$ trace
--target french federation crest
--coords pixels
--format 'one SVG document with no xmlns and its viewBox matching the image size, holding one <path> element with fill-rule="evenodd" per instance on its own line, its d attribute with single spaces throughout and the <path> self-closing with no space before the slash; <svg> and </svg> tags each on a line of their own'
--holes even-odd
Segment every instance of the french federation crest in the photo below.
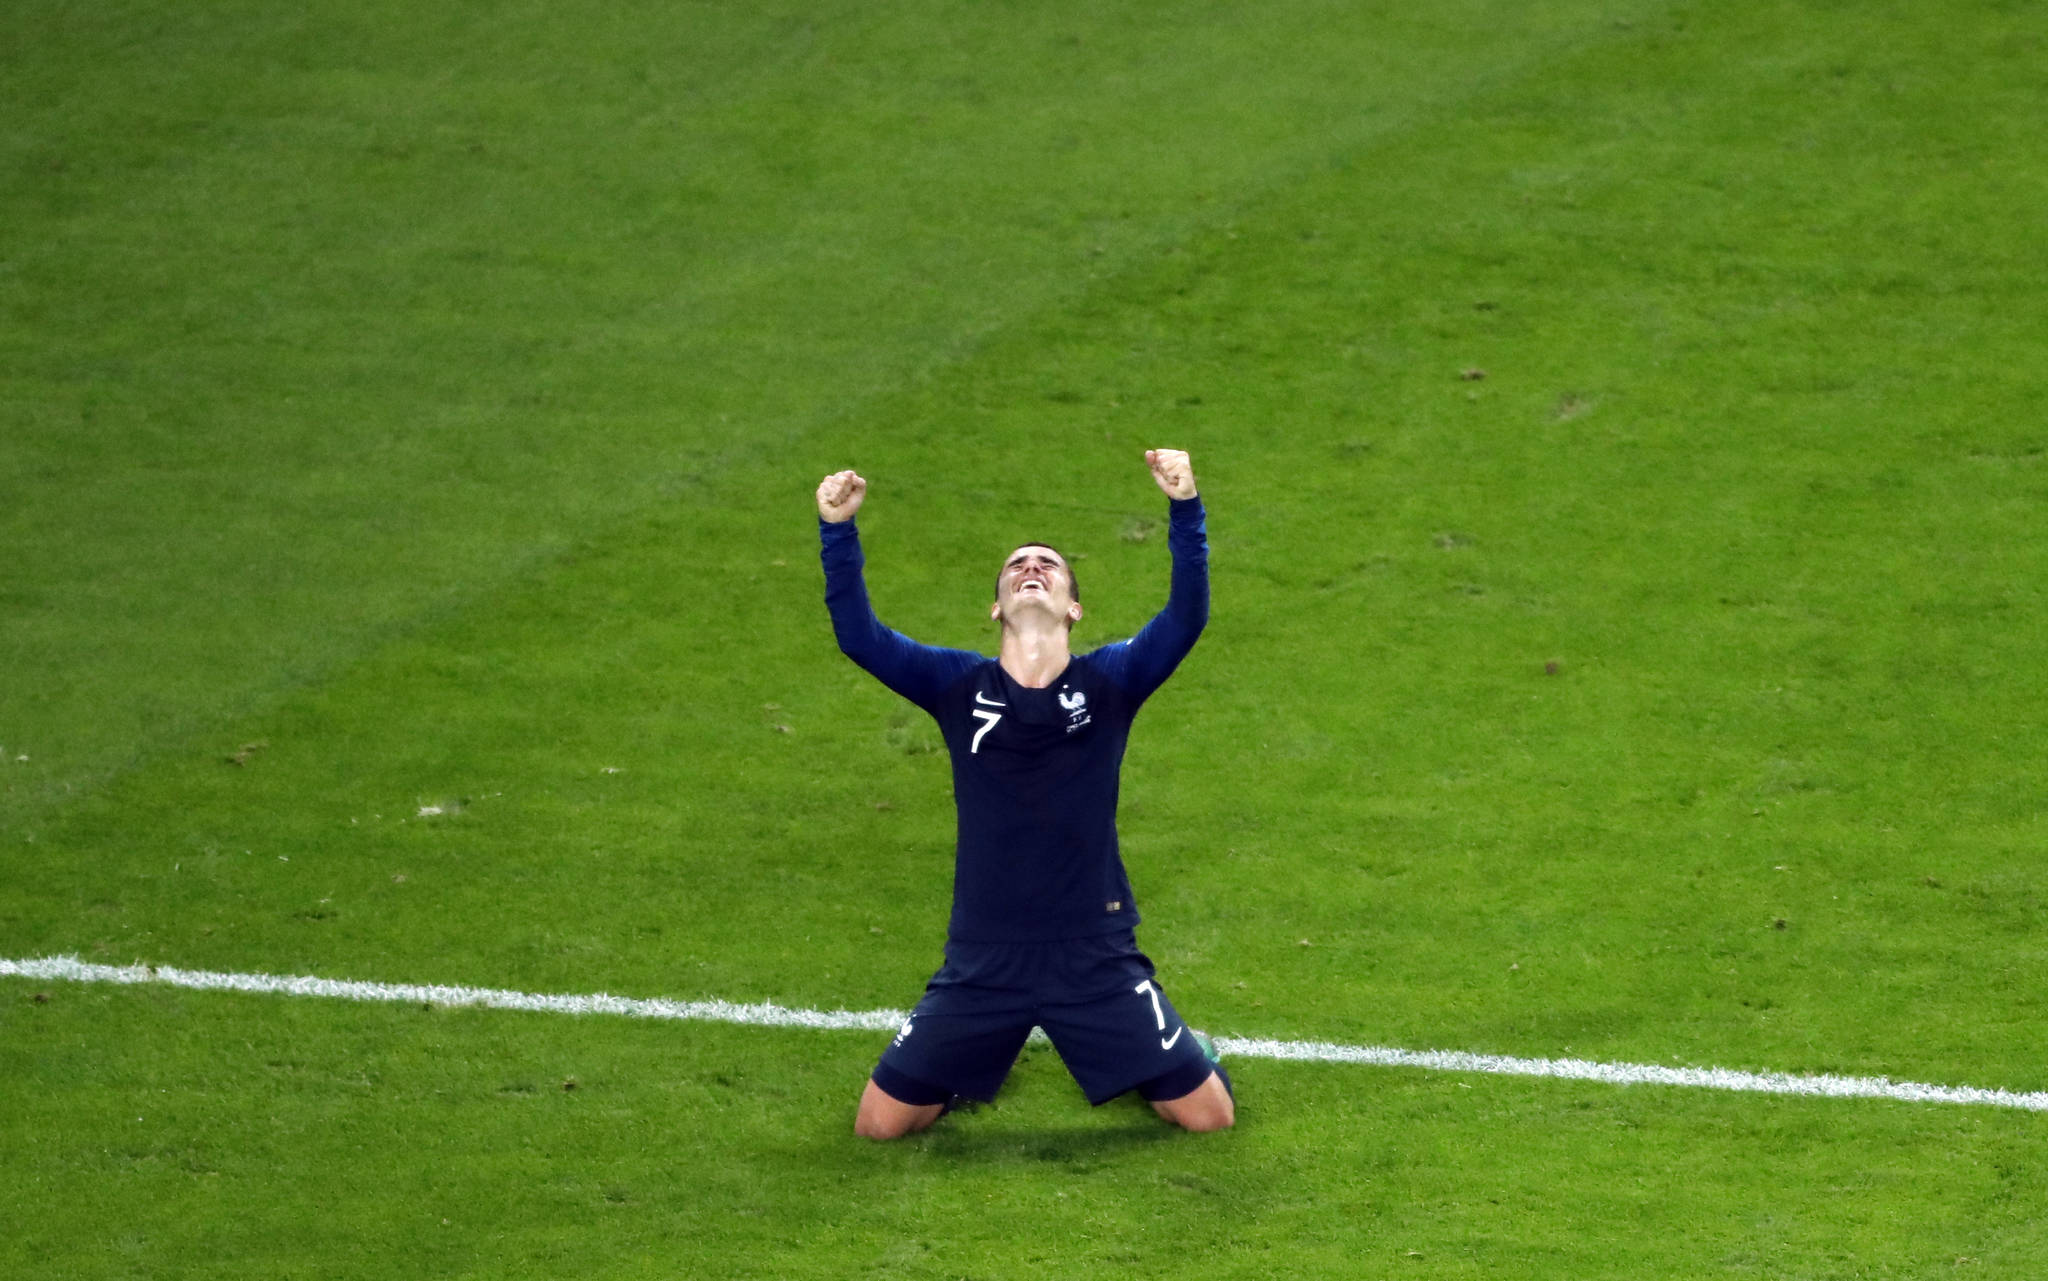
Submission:
<svg viewBox="0 0 2048 1281">
<path fill-rule="evenodd" d="M 1092 718 L 1089 714 L 1085 692 L 1077 690 L 1070 692 L 1063 690 L 1058 695 L 1058 702 L 1068 715 L 1067 732 L 1070 733 L 1090 723 Z"/>
</svg>

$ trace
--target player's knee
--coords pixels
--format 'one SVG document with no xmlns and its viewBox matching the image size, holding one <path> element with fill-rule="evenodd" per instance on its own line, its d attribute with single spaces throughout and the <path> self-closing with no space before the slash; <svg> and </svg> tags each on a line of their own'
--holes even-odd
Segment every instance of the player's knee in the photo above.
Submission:
<svg viewBox="0 0 2048 1281">
<path fill-rule="evenodd" d="M 857 1113 L 854 1129 L 857 1137 L 878 1141 L 888 1141 L 898 1139 L 927 1128 L 935 1122 L 942 1109 L 936 1107 L 911 1109 L 899 1107 L 882 1110 L 863 1108 Z"/>
<path fill-rule="evenodd" d="M 1195 1133 L 1214 1132 L 1233 1128 L 1235 1121 L 1234 1104 L 1227 1096 L 1219 1103 L 1206 1105 L 1180 1122 L 1183 1128 Z"/>
<path fill-rule="evenodd" d="M 900 1138 L 912 1132 L 913 1126 L 900 1119 L 885 1119 L 862 1113 L 856 1116 L 854 1131 L 857 1137 L 877 1141 L 888 1141 Z"/>
<path fill-rule="evenodd" d="M 1161 1114 L 1183 1129 L 1193 1133 L 1207 1133 L 1230 1129 L 1235 1123 L 1234 1104 L 1226 1097 L 1220 1102 L 1206 1100 L 1181 1106 L 1160 1108 Z"/>
<path fill-rule="evenodd" d="M 929 1127 L 943 1111 L 943 1105 L 917 1105 L 906 1103 L 890 1095 L 871 1080 L 865 1089 L 858 1108 L 854 1128 L 856 1136 L 877 1141 L 894 1140 Z"/>
<path fill-rule="evenodd" d="M 1233 1128 L 1235 1120 L 1234 1097 L 1219 1076 L 1212 1074 L 1201 1086 L 1180 1098 L 1154 1102 L 1154 1108 L 1162 1117 L 1188 1131 L 1198 1133 L 1212 1132 Z"/>
</svg>

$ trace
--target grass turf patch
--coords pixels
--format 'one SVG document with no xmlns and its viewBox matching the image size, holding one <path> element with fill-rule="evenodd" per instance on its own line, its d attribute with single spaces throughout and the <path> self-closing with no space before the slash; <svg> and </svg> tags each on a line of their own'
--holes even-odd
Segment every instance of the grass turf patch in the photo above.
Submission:
<svg viewBox="0 0 2048 1281">
<path fill-rule="evenodd" d="M 456 1277 L 514 1274 L 824 1276 L 880 1270 L 929 1277 L 1104 1269 L 1165 1276 L 1193 1255 L 1227 1276 L 1289 1271 L 1487 1275 L 1919 1275 L 1968 1259 L 2006 1276 L 2040 1241 L 2026 1188 L 2041 1174 L 2035 1130 L 1974 1109 L 1803 1102 L 1242 1062 L 1236 1074 L 1251 1103 L 1237 1132 L 1208 1140 L 1169 1133 L 1130 1101 L 1088 1111 L 1048 1050 L 1028 1051 L 1002 1101 L 893 1148 L 851 1141 L 849 1081 L 866 1062 L 874 1034 L 786 1032 L 61 986 L 38 1005 L 12 980 L 0 984 L 5 1068 L 39 1083 L 0 1131 L 10 1165 L 38 1171 L 5 1249 L 16 1265 L 95 1275 L 386 1275 L 394 1265 Z"/>
</svg>

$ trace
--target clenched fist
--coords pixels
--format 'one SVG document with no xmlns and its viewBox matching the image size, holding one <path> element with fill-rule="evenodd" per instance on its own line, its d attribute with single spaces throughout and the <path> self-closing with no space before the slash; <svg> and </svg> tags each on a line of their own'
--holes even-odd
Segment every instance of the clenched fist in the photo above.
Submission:
<svg viewBox="0 0 2048 1281">
<path fill-rule="evenodd" d="M 1155 481 L 1171 499 L 1188 499 L 1198 494 L 1189 456 L 1185 451 L 1168 449 L 1146 450 L 1145 459 L 1150 467 Z"/>
<path fill-rule="evenodd" d="M 827 523 L 838 523 L 852 519 L 864 500 L 868 483 L 856 472 L 850 469 L 829 475 L 821 482 L 816 492 L 819 514 Z"/>
</svg>

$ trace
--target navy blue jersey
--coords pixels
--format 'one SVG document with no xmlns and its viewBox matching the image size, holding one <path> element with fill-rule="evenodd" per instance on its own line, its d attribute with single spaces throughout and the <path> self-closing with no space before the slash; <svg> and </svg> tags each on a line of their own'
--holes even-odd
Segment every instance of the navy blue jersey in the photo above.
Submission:
<svg viewBox="0 0 2048 1281">
<path fill-rule="evenodd" d="M 1207 548 L 1201 500 L 1170 500 L 1171 584 L 1168 603 L 1135 637 L 1076 656 L 1046 689 L 1018 685 L 995 659 L 969 651 L 921 645 L 879 623 L 870 605 L 862 572 L 864 562 L 854 522 L 820 523 L 827 602 L 840 648 L 858 664 L 935 718 L 951 755 L 958 830 L 949 939 L 965 942 L 1043 942 L 1131 930 L 1140 919 L 1118 848 L 1115 822 L 1120 770 L 1131 722 L 1144 702 L 1193 647 L 1208 614 Z"/>
</svg>

